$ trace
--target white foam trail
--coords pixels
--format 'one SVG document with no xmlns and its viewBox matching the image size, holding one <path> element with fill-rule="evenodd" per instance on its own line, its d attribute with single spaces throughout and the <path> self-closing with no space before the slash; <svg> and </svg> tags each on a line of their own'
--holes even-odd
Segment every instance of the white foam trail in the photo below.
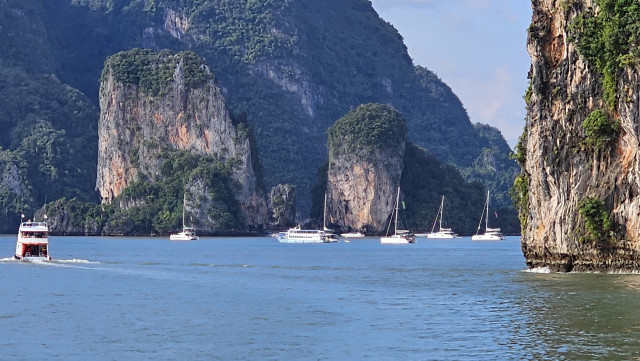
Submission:
<svg viewBox="0 0 640 361">
<path fill-rule="evenodd" d="M 96 261 L 92 261 L 81 259 L 71 259 L 67 260 L 59 259 L 54 259 L 51 261 L 56 263 L 60 263 L 67 264 L 65 263 L 79 264 L 98 264 L 101 263 Z"/>
<path fill-rule="evenodd" d="M 551 270 L 547 267 L 538 267 L 536 268 L 523 270 L 524 272 L 533 273 L 547 274 L 551 273 Z"/>
</svg>

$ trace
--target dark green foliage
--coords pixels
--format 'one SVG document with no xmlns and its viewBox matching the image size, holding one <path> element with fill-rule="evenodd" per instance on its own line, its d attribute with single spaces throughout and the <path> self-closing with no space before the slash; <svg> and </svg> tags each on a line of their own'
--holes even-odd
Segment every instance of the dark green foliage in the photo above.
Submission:
<svg viewBox="0 0 640 361">
<path fill-rule="evenodd" d="M 482 151 L 476 158 L 471 166 L 462 170 L 461 172 L 467 181 L 478 181 L 491 191 L 492 196 L 492 200 L 498 208 L 510 208 L 514 205 L 508 191 L 499 191 L 502 190 L 509 190 L 513 184 L 515 178 L 519 172 L 518 164 L 514 160 L 510 158 L 511 151 L 498 130 L 488 125 L 478 123 L 474 126 L 482 146 Z"/>
<path fill-rule="evenodd" d="M 445 198 L 444 226 L 450 226 L 458 233 L 462 235 L 475 234 L 485 201 L 486 191 L 482 184 L 478 182 L 467 182 L 453 166 L 443 164 L 412 143 L 408 143 L 405 149 L 404 168 L 401 181 L 401 187 L 406 207 L 405 215 L 408 228 L 415 232 L 431 231 L 440 203 L 443 194 Z M 512 211 L 495 208 L 492 201 L 490 224 L 495 227 L 501 227 L 506 234 L 519 234 L 519 224 Z"/>
<path fill-rule="evenodd" d="M 613 234 L 614 228 L 614 224 L 610 217 L 609 213 L 605 209 L 605 203 L 596 198 L 592 197 L 588 197 L 579 203 L 579 213 L 584 219 L 586 229 L 588 233 L 583 239 L 595 242 L 609 242 L 614 240 Z"/>
<path fill-rule="evenodd" d="M 0 148 L 3 154 L 0 163 L 7 167 L 11 164 L 15 165 L 21 182 L 20 189 L 2 188 L 0 192 L 0 212 L 10 218 L 19 216 L 21 212 L 30 212 L 40 207 L 45 203 L 63 197 L 76 197 L 83 201 L 95 201 L 98 197 L 94 189 L 97 157 L 97 140 L 96 125 L 98 117 L 98 111 L 84 95 L 62 83 L 54 76 L 29 75 L 22 68 L 10 67 L 0 67 L 0 122 Z M 13 222 L 2 223 L 12 230 Z M 0 176 L 4 173 L 6 169 L 0 169 Z M 0 228 L 0 232 L 8 230 Z"/>
<path fill-rule="evenodd" d="M 515 179 L 512 187 L 510 193 L 519 216 L 521 228 L 521 233 L 523 236 L 527 225 L 527 221 L 529 214 L 529 187 L 530 179 L 527 173 L 521 172 Z"/>
<path fill-rule="evenodd" d="M 94 203 L 84 202 L 76 198 L 68 199 L 63 197 L 53 202 L 48 203 L 36 213 L 36 219 L 43 219 L 38 214 L 47 215 L 50 223 L 52 233 L 57 234 L 55 227 L 60 227 L 60 223 L 64 223 L 65 232 L 72 230 L 76 230 L 72 235 L 82 235 L 89 234 L 93 231 L 102 229 L 115 211 L 113 206 L 102 205 Z"/>
<path fill-rule="evenodd" d="M 0 57 L 7 65 L 25 68 L 28 72 L 54 74 L 63 82 L 79 89 L 97 104 L 99 79 L 107 56 L 133 48 L 166 49 L 177 52 L 188 49 L 204 57 L 223 88 L 230 110 L 236 114 L 246 113 L 249 125 L 254 129 L 262 163 L 265 167 L 264 180 L 269 187 L 279 183 L 295 184 L 298 190 L 299 208 L 303 215 L 310 207 L 309 191 L 314 183 L 316 168 L 326 161 L 326 129 L 352 107 L 373 102 L 393 105 L 406 119 L 410 139 L 444 162 L 465 170 L 465 177 L 471 177 L 477 170 L 474 161 L 483 156 L 483 147 L 459 99 L 432 71 L 413 65 L 400 34 L 388 23 L 379 18 L 368 0 L 117 0 L 43 0 L 23 1 L 0 2 L 0 24 L 7 30 L 0 45 Z M 161 94 L 167 74 L 157 70 L 161 63 L 145 68 L 144 50 L 138 50 L 141 62 L 127 65 L 151 70 L 150 75 L 131 79 L 149 94 Z M 189 27 L 167 30 L 164 17 L 169 11 L 189 23 Z M 71 127 L 57 127 L 54 121 L 54 130 L 66 130 L 66 136 L 71 137 Z M 92 144 L 84 144 L 82 149 L 97 149 L 95 138 Z M 30 107 L 19 111 L 19 118 L 25 119 Z M 202 73 L 196 71 L 192 79 L 197 83 Z M 95 136 L 95 130 L 75 127 Z M 95 127 L 97 116 L 85 124 Z M 123 77 L 128 75 L 126 64 L 122 64 Z M 83 182 L 83 187 L 92 187 L 96 182 Z M 508 187 L 492 192 L 506 194 Z"/>
<path fill-rule="evenodd" d="M 234 196 L 237 190 L 237 185 L 233 184 L 230 175 L 231 170 L 230 163 L 225 164 L 220 160 L 210 156 L 201 156 L 184 151 L 172 150 L 163 150 L 161 157 L 163 161 L 159 180 L 152 183 L 145 179 L 141 179 L 128 186 L 113 203 L 117 203 L 121 200 L 138 204 L 123 211 L 132 223 L 131 228 L 136 234 L 165 234 L 181 229 L 182 220 L 183 197 L 186 188 L 187 192 L 186 198 L 191 207 L 201 209 L 203 201 L 188 192 L 190 184 L 198 183 L 207 189 L 209 193 L 203 198 L 211 200 L 211 204 L 205 210 L 209 217 L 213 219 L 220 231 L 246 230 L 246 223 L 239 203 Z M 187 213 L 186 218 L 188 223 L 197 227 L 202 225 L 205 220 L 195 218 Z"/>
<path fill-rule="evenodd" d="M 379 104 L 364 104 L 351 111 L 328 129 L 328 145 L 330 150 L 341 149 L 342 154 L 351 154 L 358 159 L 365 159 L 374 156 L 374 150 L 395 149 L 405 140 L 407 130 L 405 121 L 401 114 L 388 106 Z"/>
<path fill-rule="evenodd" d="M 580 53 L 602 74 L 605 100 L 608 106 L 613 110 L 617 97 L 617 81 L 622 68 L 631 63 L 637 63 L 640 53 L 640 22 L 640 3 L 636 0 L 596 0 L 599 12 L 589 9 L 575 19 L 571 26 L 572 38 L 577 43 Z"/>
<path fill-rule="evenodd" d="M 169 85 L 174 79 L 174 74 L 179 64 L 184 76 L 185 86 L 193 88 L 201 86 L 209 80 L 213 80 L 213 76 L 207 69 L 201 58 L 192 52 L 183 52 L 173 55 L 168 51 L 156 52 L 146 49 L 133 49 L 125 52 L 120 52 L 108 58 L 103 71 L 102 80 L 108 75 L 113 75 L 115 79 L 121 82 L 138 86 L 140 91 L 150 96 L 161 96 L 169 90 Z"/>
<path fill-rule="evenodd" d="M 519 138 L 514 152 L 510 154 L 510 158 L 516 161 L 520 166 L 524 166 L 526 161 L 526 151 L 528 138 L 526 126 Z"/>
<path fill-rule="evenodd" d="M 443 164 L 434 157 L 426 153 L 425 150 L 407 141 L 405 149 L 404 168 L 401 180 L 401 187 L 406 209 L 400 213 L 401 222 L 414 232 L 422 232 L 431 231 L 440 203 L 443 194 L 445 198 L 445 210 L 443 227 L 451 227 L 461 235 L 469 235 L 475 233 L 484 206 L 486 191 L 482 184 L 478 182 L 467 182 L 453 166 Z M 501 227 L 506 234 L 518 234 L 520 230 L 520 225 L 513 209 L 496 207 L 492 203 L 490 224 L 495 227 Z M 313 204 L 311 219 L 321 224 L 323 207 L 324 193 L 326 188 L 328 163 L 318 169 L 318 180 L 313 193 Z"/>
<path fill-rule="evenodd" d="M 584 145 L 593 150 L 602 150 L 611 144 L 618 136 L 620 125 L 619 121 L 613 118 L 607 110 L 595 110 L 589 114 L 582 124 L 585 131 L 585 136 Z"/>
</svg>

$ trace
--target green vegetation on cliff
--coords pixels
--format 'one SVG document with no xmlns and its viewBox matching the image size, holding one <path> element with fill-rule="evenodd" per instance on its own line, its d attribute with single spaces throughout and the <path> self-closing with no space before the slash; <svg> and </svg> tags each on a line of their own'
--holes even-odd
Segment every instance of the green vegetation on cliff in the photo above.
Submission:
<svg viewBox="0 0 640 361">
<path fill-rule="evenodd" d="M 47 0 L 17 1 L 0 2 L 0 20 L 6 32 L 0 47 L 0 64 L 21 69 L 27 74 L 53 74 L 63 83 L 78 89 L 97 104 L 99 79 L 106 57 L 131 49 L 169 49 L 173 52 L 189 50 L 204 58 L 222 87 L 230 109 L 235 114 L 246 114 L 247 121 L 255 130 L 256 142 L 264 168 L 264 180 L 267 188 L 279 183 L 295 183 L 302 217 L 310 206 L 309 191 L 314 183 L 317 167 L 326 161 L 326 128 L 353 107 L 373 102 L 393 105 L 406 119 L 410 139 L 441 161 L 463 170 L 466 179 L 488 181 L 493 174 L 482 169 L 495 154 L 494 149 L 475 129 L 459 99 L 432 71 L 422 67 L 415 67 L 397 30 L 378 16 L 368 0 L 270 0 L 264 1 L 242 0 Z M 98 118 L 95 106 L 90 105 L 80 112 L 69 115 L 68 120 L 83 120 L 82 126 L 52 126 L 56 131 L 65 130 L 67 138 L 76 131 L 94 136 L 91 143 L 81 145 L 88 156 L 81 160 L 94 161 L 93 170 L 82 165 L 83 177 L 95 178 L 95 127 Z M 146 71 L 145 50 L 138 50 L 140 62 L 120 63 L 119 74 L 151 94 L 160 94 L 166 73 L 159 77 L 129 78 L 131 67 L 142 66 Z M 64 197 L 96 197 L 92 189 L 94 181 L 82 181 L 79 189 Z M 489 184 L 493 194 L 506 196 L 508 188 L 498 182 Z M 33 108 L 25 105 L 17 113 L 17 119 L 26 119 Z M 61 171 L 61 177 L 77 182 L 77 175 Z M 7 85 L 7 94 L 21 88 L 20 82 Z M 508 174 L 510 169 L 494 168 L 496 174 Z M 45 189 L 39 182 L 29 184 L 35 189 Z M 93 112 L 93 116 L 85 117 L 82 112 Z M 41 197 L 35 204 L 42 205 L 45 197 Z M 49 193 L 47 202 L 55 198 Z"/>
<path fill-rule="evenodd" d="M 416 232 L 430 231 L 439 207 L 442 195 L 446 197 L 446 226 L 452 226 L 458 233 L 467 235 L 475 233 L 485 200 L 486 188 L 480 180 L 468 182 L 454 166 L 443 163 L 419 146 L 407 141 L 405 147 L 400 184 L 407 209 L 402 215 L 404 224 Z M 328 143 L 329 151 L 352 155 L 355 161 L 380 161 L 379 157 L 391 148 L 400 147 L 406 131 L 405 120 L 401 114 L 389 106 L 380 104 L 364 104 L 352 110 L 337 121 L 328 131 Z M 513 208 L 503 206 L 496 199 L 492 199 L 491 225 L 502 228 L 505 233 L 516 234 L 521 230 Z M 326 188 L 328 167 L 328 163 L 318 169 L 318 179 L 313 192 L 313 203 L 311 219 L 318 222 L 322 219 L 323 197 Z M 500 136 L 490 126 L 476 125 L 478 131 L 490 144 L 493 137 Z M 487 147 L 486 162 L 514 162 L 496 155 L 502 154 L 497 149 L 492 151 Z M 513 182 L 510 177 L 500 177 L 494 170 L 492 174 L 494 182 Z M 493 168 L 500 166 L 492 163 Z"/>
<path fill-rule="evenodd" d="M 248 229 L 239 203 L 234 196 L 239 186 L 232 181 L 230 174 L 233 165 L 210 156 L 202 156 L 179 150 L 164 149 L 159 155 L 162 160 L 161 173 L 158 181 L 152 182 L 147 179 L 140 179 L 131 184 L 108 205 L 101 205 L 79 201 L 78 199 L 62 199 L 46 205 L 43 209 L 52 221 L 54 228 L 64 218 L 66 228 L 80 230 L 76 234 L 84 234 L 85 230 L 88 234 L 133 235 L 166 234 L 182 229 L 183 198 L 185 194 L 189 204 L 188 209 L 196 209 L 198 213 L 215 220 L 215 226 L 219 233 L 242 232 Z M 206 221 L 187 211 L 186 217 L 189 225 L 200 226 Z M 207 194 L 203 197 L 192 196 L 189 190 L 193 187 L 207 190 Z M 205 205 L 205 198 L 209 200 Z"/>
<path fill-rule="evenodd" d="M 201 156 L 184 151 L 165 149 L 160 156 L 162 160 L 161 172 L 159 180 L 155 182 L 150 182 L 146 179 L 141 179 L 128 186 L 123 192 L 113 203 L 131 203 L 136 205 L 123 211 L 128 219 L 133 222 L 131 231 L 137 234 L 148 234 L 152 233 L 165 234 L 182 228 L 182 219 L 183 197 L 185 191 L 189 194 L 189 188 L 195 186 L 208 190 L 206 197 L 212 200 L 211 204 L 205 208 L 205 215 L 215 220 L 217 228 L 221 231 L 234 231 L 246 229 L 246 224 L 239 204 L 235 197 L 237 186 L 233 182 L 230 175 L 233 164 L 226 164 L 212 156 Z M 199 219 L 187 214 L 188 223 L 196 226 L 201 226 L 205 220 Z M 196 209 L 202 206 L 202 201 L 187 195 L 191 207 Z"/>
<path fill-rule="evenodd" d="M 163 95 L 169 89 L 168 85 L 174 81 L 175 73 L 177 68 L 182 71 L 185 84 L 189 89 L 201 86 L 214 78 L 213 74 L 206 70 L 203 60 L 193 52 L 181 52 L 174 55 L 169 51 L 165 50 L 158 53 L 147 49 L 133 49 L 125 52 L 120 52 L 108 58 L 103 71 L 102 80 L 107 76 L 106 72 L 111 72 L 115 79 L 123 83 L 137 85 L 142 92 L 148 95 L 155 96 Z"/>
<path fill-rule="evenodd" d="M 611 145 L 613 141 L 617 139 L 620 127 L 620 123 L 619 120 L 613 118 L 608 111 L 599 109 L 592 112 L 586 117 L 583 123 L 583 127 L 585 131 L 586 138 L 585 136 L 584 145 L 589 149 L 596 150 L 602 150 Z"/>
<path fill-rule="evenodd" d="M 343 148 L 345 154 L 351 154 L 360 159 L 365 159 L 375 156 L 375 150 L 383 151 L 389 148 L 397 148 L 405 139 L 407 131 L 405 120 L 400 113 L 388 106 L 380 104 L 365 104 L 359 106 L 337 121 L 328 131 L 328 143 L 329 149 Z"/>
<path fill-rule="evenodd" d="M 606 103 L 612 110 L 615 106 L 618 91 L 617 86 L 620 72 L 626 65 L 637 64 L 640 57 L 640 27 L 638 21 L 640 17 L 640 5 L 637 0 L 596 0 L 598 11 L 590 8 L 575 19 L 570 28 L 573 33 L 571 37 L 576 43 L 581 54 L 600 72 L 603 77 L 604 94 Z"/>
<path fill-rule="evenodd" d="M 98 116 L 97 108 L 80 92 L 63 84 L 54 76 L 27 74 L 22 68 L 0 67 L 0 121 L 0 206 L 0 232 L 15 232 L 21 213 L 31 214 L 43 204 L 64 197 L 76 197 L 84 201 L 97 201 L 98 197 L 94 189 L 97 158 L 97 138 L 95 123 Z"/>
<path fill-rule="evenodd" d="M 586 197 L 579 205 L 579 213 L 584 219 L 587 234 L 580 238 L 583 240 L 606 243 L 614 240 L 614 223 L 611 218 L 609 213 L 605 209 L 605 203 L 596 198 L 592 197 Z"/>
</svg>

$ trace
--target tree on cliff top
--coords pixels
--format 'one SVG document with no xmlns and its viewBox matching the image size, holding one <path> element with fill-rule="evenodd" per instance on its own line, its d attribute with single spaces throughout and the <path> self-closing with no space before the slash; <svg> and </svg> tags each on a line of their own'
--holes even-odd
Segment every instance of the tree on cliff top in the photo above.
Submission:
<svg viewBox="0 0 640 361">
<path fill-rule="evenodd" d="M 404 142 L 407 131 L 406 122 L 400 113 L 394 109 L 386 105 L 370 103 L 358 106 L 336 122 L 328 131 L 329 138 L 328 142 L 330 151 L 340 149 L 344 152 L 350 153 L 359 158 L 365 158 L 373 154 L 374 150 L 395 147 Z"/>
</svg>

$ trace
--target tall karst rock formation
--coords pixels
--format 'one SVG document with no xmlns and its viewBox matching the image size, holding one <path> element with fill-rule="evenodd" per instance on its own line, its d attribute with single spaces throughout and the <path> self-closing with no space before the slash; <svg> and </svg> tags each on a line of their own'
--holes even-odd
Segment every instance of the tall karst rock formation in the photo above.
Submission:
<svg viewBox="0 0 640 361">
<path fill-rule="evenodd" d="M 128 52 L 116 54 L 108 59 L 101 79 L 98 163 L 96 187 L 104 203 L 109 203 L 121 194 L 125 188 L 138 181 L 156 182 L 162 180 L 163 164 L 171 151 L 183 151 L 205 157 L 224 173 L 229 173 L 234 185 L 235 197 L 239 203 L 247 225 L 251 227 L 259 227 L 264 224 L 267 216 L 266 199 L 263 191 L 258 187 L 247 130 L 243 125 L 234 126 L 223 97 L 212 75 L 201 59 L 191 52 L 184 52 L 173 55 L 167 52 L 156 53 L 148 50 L 135 49 Z M 219 189 L 209 189 L 207 182 L 213 176 L 209 174 L 195 174 L 186 180 L 184 192 L 188 193 L 187 212 L 202 232 L 216 232 L 225 227 L 216 216 L 222 204 L 216 205 Z M 183 172 L 187 174 L 193 169 L 175 169 L 171 172 Z"/>
<path fill-rule="evenodd" d="M 640 14 L 638 1 L 588 0 L 578 1 L 534 0 L 532 23 L 529 30 L 528 47 L 532 62 L 530 73 L 531 86 L 526 95 L 528 110 L 526 127 L 517 151 L 523 171 L 516 180 L 515 187 L 523 223 L 522 249 L 528 267 L 546 267 L 559 271 L 586 270 L 638 270 L 640 266 L 640 69 L 638 65 L 638 41 L 640 34 L 637 25 Z"/>
<path fill-rule="evenodd" d="M 330 223 L 342 230 L 362 230 L 368 233 L 385 231 L 387 221 L 395 206 L 396 193 L 402 173 L 407 129 L 405 121 L 399 113 L 388 106 L 377 104 L 365 104 L 353 110 L 336 122 L 329 130 L 329 163 L 327 181 L 327 213 L 331 215 Z"/>
</svg>

